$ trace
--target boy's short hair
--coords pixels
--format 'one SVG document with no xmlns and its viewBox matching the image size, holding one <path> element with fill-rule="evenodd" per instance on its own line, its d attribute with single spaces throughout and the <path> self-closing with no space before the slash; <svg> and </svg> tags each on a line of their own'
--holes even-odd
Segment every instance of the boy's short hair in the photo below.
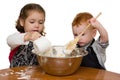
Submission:
<svg viewBox="0 0 120 80">
<path fill-rule="evenodd" d="M 76 25 L 78 26 L 79 25 L 84 22 L 86 22 L 94 16 L 92 15 L 91 14 L 87 12 L 82 12 L 84 13 L 78 13 L 75 17 L 72 23 L 72 27 Z"/>
</svg>

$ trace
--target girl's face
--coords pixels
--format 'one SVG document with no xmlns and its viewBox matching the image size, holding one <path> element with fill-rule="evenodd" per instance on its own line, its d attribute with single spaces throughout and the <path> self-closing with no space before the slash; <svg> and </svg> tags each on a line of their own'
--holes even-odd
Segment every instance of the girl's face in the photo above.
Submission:
<svg viewBox="0 0 120 80">
<path fill-rule="evenodd" d="M 82 35 L 79 40 L 78 43 L 80 46 L 85 46 L 90 42 L 92 41 L 96 34 L 96 30 L 95 29 L 91 29 L 90 26 Z M 78 26 L 74 26 L 72 27 L 74 38 L 78 36 L 80 33 L 81 35 L 81 33 L 85 28 L 87 25 L 84 23 L 82 23 L 82 24 Z"/>
<path fill-rule="evenodd" d="M 28 17 L 24 20 L 21 20 L 20 24 L 21 22 L 21 24 L 24 28 L 25 32 L 32 32 L 33 31 L 42 32 L 44 28 L 44 24 L 45 18 L 44 14 L 37 11 L 29 11 Z"/>
</svg>

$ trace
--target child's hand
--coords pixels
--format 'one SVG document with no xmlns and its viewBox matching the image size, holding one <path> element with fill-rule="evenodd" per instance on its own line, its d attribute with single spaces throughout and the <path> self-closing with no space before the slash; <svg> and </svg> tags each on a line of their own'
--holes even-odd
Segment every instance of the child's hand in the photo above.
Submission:
<svg viewBox="0 0 120 80">
<path fill-rule="evenodd" d="M 41 38 L 41 34 L 38 32 L 27 32 L 25 36 L 24 37 L 24 41 L 33 41 L 39 38 L 40 36 Z"/>
<path fill-rule="evenodd" d="M 90 19 L 90 23 L 93 27 L 97 28 L 101 26 L 102 26 L 101 23 L 94 18 L 92 18 Z"/>
</svg>

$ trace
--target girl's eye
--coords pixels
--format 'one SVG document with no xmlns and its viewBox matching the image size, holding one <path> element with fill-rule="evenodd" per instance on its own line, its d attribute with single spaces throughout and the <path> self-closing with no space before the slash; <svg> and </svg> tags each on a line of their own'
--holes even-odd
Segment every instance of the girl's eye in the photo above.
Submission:
<svg viewBox="0 0 120 80">
<path fill-rule="evenodd" d="M 32 20 L 30 23 L 34 23 Z"/>
<path fill-rule="evenodd" d="M 44 21 L 39 21 L 39 24 L 44 24 Z"/>
<path fill-rule="evenodd" d="M 39 22 L 39 24 L 43 24 L 45 22 Z"/>
<path fill-rule="evenodd" d="M 28 21 L 31 23 L 35 23 L 35 21 L 33 20 Z"/>
</svg>

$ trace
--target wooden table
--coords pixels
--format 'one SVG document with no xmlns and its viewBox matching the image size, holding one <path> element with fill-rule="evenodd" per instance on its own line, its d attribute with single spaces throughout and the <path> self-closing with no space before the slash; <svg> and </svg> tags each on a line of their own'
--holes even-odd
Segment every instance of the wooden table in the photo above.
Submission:
<svg viewBox="0 0 120 80">
<path fill-rule="evenodd" d="M 80 67 L 78 71 L 75 73 L 71 75 L 67 76 L 54 76 L 47 74 L 38 66 L 25 66 L 27 67 L 23 66 L 25 67 L 19 67 L 11 68 L 0 70 L 0 80 L 120 80 L 120 74 L 116 73 L 115 73 L 108 71 L 97 69 L 85 67 Z"/>
</svg>

